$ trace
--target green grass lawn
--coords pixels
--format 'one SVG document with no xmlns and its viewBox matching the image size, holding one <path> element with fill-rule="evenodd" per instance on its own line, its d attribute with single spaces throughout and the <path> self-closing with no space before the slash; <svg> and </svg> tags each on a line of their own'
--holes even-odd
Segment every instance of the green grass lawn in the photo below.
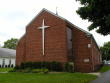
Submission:
<svg viewBox="0 0 110 83">
<path fill-rule="evenodd" d="M 7 72 L 13 69 L 14 68 L 0 68 L 0 72 Z"/>
<path fill-rule="evenodd" d="M 90 81 L 95 79 L 96 77 L 97 76 L 87 74 L 77 73 L 52 73 L 48 74 L 38 73 L 23 73 L 15 72 L 13 73 L 9 72 L 11 73 L 6 73 L 2 74 L 1 72 L 0 77 L 0 83 L 89 83 Z"/>
<path fill-rule="evenodd" d="M 102 73 L 105 72 L 106 72 L 110 70 L 110 66 L 104 66 L 98 71 Z"/>
</svg>

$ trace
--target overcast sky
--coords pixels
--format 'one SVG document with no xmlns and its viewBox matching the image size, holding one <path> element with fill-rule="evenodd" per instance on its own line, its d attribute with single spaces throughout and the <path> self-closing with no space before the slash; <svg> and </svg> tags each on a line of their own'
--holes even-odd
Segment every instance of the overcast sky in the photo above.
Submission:
<svg viewBox="0 0 110 83">
<path fill-rule="evenodd" d="M 81 19 L 79 16 L 79 15 L 76 14 L 76 10 L 81 6 L 78 2 L 75 1 L 77 0 L 0 0 L 0 44 L 3 45 L 3 42 L 7 40 L 7 39 L 14 38 L 20 38 L 25 32 L 25 27 L 38 13 L 39 12 L 43 9 L 41 8 L 45 8 L 55 13 L 56 11 L 56 7 L 58 7 L 58 15 L 59 15 L 65 18 L 74 24 L 83 29 L 87 31 L 88 31 L 87 28 L 90 24 L 86 19 L 86 21 Z M 98 45 L 102 46 L 104 42 L 110 41 L 110 35 L 108 36 L 104 36 L 106 37 L 99 35 L 101 34 L 98 34 L 94 31 L 89 32 L 92 33 L 94 36 L 98 44 Z"/>
</svg>

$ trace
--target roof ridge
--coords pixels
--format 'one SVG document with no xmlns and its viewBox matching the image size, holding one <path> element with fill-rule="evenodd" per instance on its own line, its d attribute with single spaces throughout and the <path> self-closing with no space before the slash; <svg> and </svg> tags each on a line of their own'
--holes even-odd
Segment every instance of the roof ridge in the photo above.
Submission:
<svg viewBox="0 0 110 83">
<path fill-rule="evenodd" d="M 45 8 L 43 8 L 32 20 L 29 24 L 28 23 L 26 27 L 32 23 L 36 17 L 38 17 L 40 14 L 41 13 L 44 11 L 45 11 L 61 19 L 71 24 L 76 28 L 84 32 L 85 33 L 89 34 L 90 35 L 92 34 L 90 33 L 89 32 L 85 30 L 80 28 L 69 21 L 63 17 L 55 14 L 56 13 L 54 13 L 50 11 Z"/>
</svg>

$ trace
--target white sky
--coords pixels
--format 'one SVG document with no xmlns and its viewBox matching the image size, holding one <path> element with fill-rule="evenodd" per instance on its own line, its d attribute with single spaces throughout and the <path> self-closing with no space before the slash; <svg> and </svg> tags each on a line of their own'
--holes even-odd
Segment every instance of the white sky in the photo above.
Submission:
<svg viewBox="0 0 110 83">
<path fill-rule="evenodd" d="M 76 14 L 76 11 L 80 5 L 76 0 L 0 0 L 0 44 L 3 45 L 3 42 L 13 37 L 14 38 L 20 38 L 25 32 L 25 27 L 38 13 L 39 12 L 43 9 L 41 8 L 45 8 L 55 13 L 56 11 L 56 7 L 58 7 L 58 14 L 63 17 L 65 18 L 74 24 L 87 31 L 87 27 L 88 27 L 90 23 L 88 23 L 88 21 L 83 20 L 79 17 L 80 16 Z M 110 41 L 110 35 L 108 36 L 104 36 L 106 37 L 99 35 L 101 34 L 98 34 L 94 31 L 89 32 L 92 33 L 94 36 L 98 44 L 99 45 L 103 45 L 104 42 Z"/>
</svg>

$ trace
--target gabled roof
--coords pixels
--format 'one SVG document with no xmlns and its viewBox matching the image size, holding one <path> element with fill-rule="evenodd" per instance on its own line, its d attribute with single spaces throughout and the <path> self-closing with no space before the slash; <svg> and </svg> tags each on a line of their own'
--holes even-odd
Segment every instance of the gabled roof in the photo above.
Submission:
<svg viewBox="0 0 110 83">
<path fill-rule="evenodd" d="M 86 35 L 91 37 L 94 41 L 96 44 L 99 51 L 100 51 L 99 48 L 99 47 L 96 42 L 92 34 L 80 28 L 72 23 L 66 19 L 58 15 L 57 15 L 54 13 L 44 8 L 35 16 L 35 17 L 27 26 L 31 24 L 34 20 L 35 19 L 43 12 L 45 11 L 55 16 L 56 17 L 61 19 L 73 26 L 75 28 L 76 28 L 81 31 L 85 33 L 86 33 Z"/>
<path fill-rule="evenodd" d="M 60 18 L 61 19 L 70 24 L 76 28 L 80 30 L 88 35 L 90 35 L 92 34 L 84 30 L 73 24 L 71 22 L 64 18 L 58 15 L 57 15 L 54 13 L 44 8 L 35 16 L 35 17 L 27 26 L 31 24 L 34 20 L 35 19 L 43 12 L 45 11 L 55 16 L 56 17 Z"/>
<path fill-rule="evenodd" d="M 9 57 L 16 57 L 16 50 L 5 48 L 0 48 L 0 57 L 6 57 L 4 58 Z"/>
</svg>

